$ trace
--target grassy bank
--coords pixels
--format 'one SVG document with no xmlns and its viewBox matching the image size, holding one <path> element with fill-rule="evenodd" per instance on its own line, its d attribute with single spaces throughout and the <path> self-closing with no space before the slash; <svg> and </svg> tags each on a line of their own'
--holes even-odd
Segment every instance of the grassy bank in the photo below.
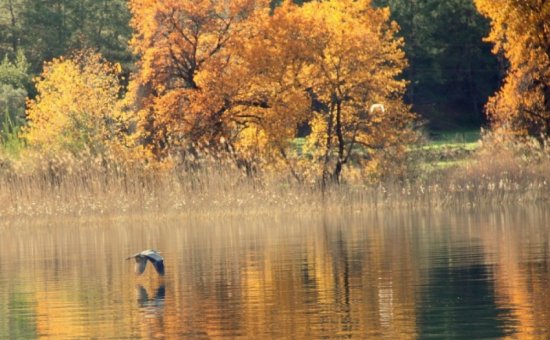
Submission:
<svg viewBox="0 0 550 340">
<path fill-rule="evenodd" d="M 425 172 L 430 173 L 430 172 L 455 166 L 464 166 L 471 160 L 481 145 L 481 138 L 479 129 L 475 130 L 461 130 L 434 132 L 430 133 L 425 144 L 417 150 L 422 154 L 423 162 L 422 167 Z"/>
</svg>

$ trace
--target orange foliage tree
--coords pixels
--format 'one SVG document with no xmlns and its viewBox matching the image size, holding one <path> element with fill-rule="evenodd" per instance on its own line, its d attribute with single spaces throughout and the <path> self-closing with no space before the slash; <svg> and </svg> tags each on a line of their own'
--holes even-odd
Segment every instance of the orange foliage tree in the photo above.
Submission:
<svg viewBox="0 0 550 340">
<path fill-rule="evenodd" d="M 76 153 L 86 150 L 96 154 L 105 152 L 109 141 L 115 136 L 116 109 L 120 91 L 119 79 L 117 75 L 119 67 L 106 62 L 97 54 L 86 51 L 76 54 L 71 59 L 59 58 L 45 64 L 43 74 L 36 79 L 36 87 L 38 94 L 36 98 L 28 101 L 27 116 L 28 124 L 24 127 L 22 135 L 30 145 L 45 151 L 54 151 L 64 150 Z"/>
<path fill-rule="evenodd" d="M 162 1 L 140 0 L 130 0 L 130 7 L 133 15 L 132 24 L 135 32 L 131 45 L 135 53 L 140 56 L 139 71 L 130 84 L 130 102 L 137 111 L 138 135 L 142 142 L 149 146 L 150 151 L 158 158 L 166 157 L 170 151 L 192 143 L 206 142 L 211 143 L 229 134 L 227 113 L 235 105 L 232 101 L 242 79 L 236 72 L 239 72 L 233 53 L 238 38 L 248 35 L 249 27 L 247 22 L 252 13 L 260 8 L 260 1 L 248 0 L 226 1 L 212 1 L 208 0 L 188 1 L 166 0 Z"/>
<path fill-rule="evenodd" d="M 503 131 L 515 135 L 523 136 L 530 135 L 538 136 L 550 134 L 550 2 L 543 0 L 475 0 L 476 5 L 480 12 L 491 20 L 491 32 L 487 40 L 495 44 L 493 51 L 496 55 L 502 53 L 509 62 L 507 73 L 502 88 L 489 101 L 487 105 L 487 112 L 494 125 L 495 130 Z"/>
<path fill-rule="evenodd" d="M 407 83 L 399 77 L 407 65 L 401 39 L 396 38 L 397 25 L 389 20 L 389 9 L 374 9 L 369 0 L 312 1 L 295 9 L 302 16 L 311 18 L 314 23 L 311 28 L 304 28 L 311 35 L 310 40 L 315 42 L 315 58 L 306 75 L 308 86 L 316 103 L 315 112 L 310 123 L 313 132 L 307 137 L 307 145 L 320 164 L 324 184 L 329 180 L 339 182 L 344 164 L 353 161 L 379 173 L 386 164 L 382 160 L 391 149 L 393 159 L 404 154 L 406 144 L 411 142 L 415 136 L 411 128 L 415 117 L 403 103 L 403 96 Z"/>
<path fill-rule="evenodd" d="M 132 106 L 136 114 L 138 143 L 145 144 L 153 155 L 161 159 L 175 151 L 188 150 L 188 146 L 227 147 L 245 158 L 259 156 L 288 164 L 296 178 L 302 178 L 298 165 L 322 164 L 318 173 L 325 182 L 329 180 L 339 181 L 344 165 L 352 161 L 358 164 L 367 163 L 383 150 L 398 149 L 414 135 L 410 129 L 414 116 L 401 100 L 406 83 L 398 78 L 406 65 L 401 40 L 395 37 L 397 26 L 390 22 L 388 9 L 372 9 L 370 0 L 335 0 L 312 2 L 299 6 L 288 0 L 272 11 L 267 0 L 212 1 L 130 0 L 135 32 L 131 45 L 140 59 L 138 72 L 131 81 L 127 104 Z M 311 128 L 304 154 L 299 155 L 292 146 L 298 127 L 307 123 Z M 368 110 L 374 103 L 383 103 L 385 110 Z"/>
</svg>

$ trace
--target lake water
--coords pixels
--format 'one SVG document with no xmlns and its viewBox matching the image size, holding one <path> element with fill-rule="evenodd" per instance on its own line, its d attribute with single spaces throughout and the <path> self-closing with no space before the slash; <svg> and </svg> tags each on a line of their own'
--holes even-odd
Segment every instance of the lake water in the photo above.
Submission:
<svg viewBox="0 0 550 340">
<path fill-rule="evenodd" d="M 439 212 L 421 211 L 379 211 L 375 213 L 283 214 L 248 217 L 236 216 L 208 217 L 149 216 L 2 221 L 0 241 L 0 339 L 63 338 L 272 338 L 358 338 L 550 338 L 550 209 L 533 207 L 483 211 L 468 210 Z M 133 274 L 133 262 L 124 260 L 127 256 L 148 248 L 160 249 L 165 259 L 166 275 L 160 279 L 149 264 L 143 276 Z"/>
</svg>

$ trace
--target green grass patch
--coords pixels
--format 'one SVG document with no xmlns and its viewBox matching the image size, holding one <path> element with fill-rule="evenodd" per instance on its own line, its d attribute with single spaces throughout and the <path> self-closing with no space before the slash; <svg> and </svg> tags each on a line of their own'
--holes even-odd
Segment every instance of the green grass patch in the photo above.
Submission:
<svg viewBox="0 0 550 340">
<path fill-rule="evenodd" d="M 415 155 L 412 157 L 418 157 L 422 160 L 421 168 L 428 173 L 435 170 L 440 170 L 455 166 L 461 166 L 466 165 L 471 155 L 480 147 L 480 130 L 454 130 L 452 131 L 443 131 L 429 132 L 427 142 L 421 146 L 415 147 L 409 150 Z M 302 155 L 306 138 L 295 138 L 292 142 L 293 148 L 298 155 Z"/>
<path fill-rule="evenodd" d="M 456 130 L 454 131 L 444 131 L 430 132 L 427 143 L 416 150 L 421 156 L 423 160 L 422 168 L 429 172 L 436 170 L 440 170 L 455 166 L 459 167 L 467 164 L 471 156 L 480 146 L 480 130 Z"/>
<path fill-rule="evenodd" d="M 474 130 L 464 130 L 442 131 L 436 131 L 430 133 L 430 139 L 435 143 L 461 143 L 461 144 L 477 142 L 480 138 L 480 132 L 479 128 Z"/>
</svg>

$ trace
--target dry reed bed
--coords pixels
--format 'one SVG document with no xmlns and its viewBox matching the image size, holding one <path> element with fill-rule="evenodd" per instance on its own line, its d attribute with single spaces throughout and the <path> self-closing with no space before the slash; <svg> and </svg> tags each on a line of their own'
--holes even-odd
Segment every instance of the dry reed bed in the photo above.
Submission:
<svg viewBox="0 0 550 340">
<path fill-rule="evenodd" d="M 0 217 L 67 216 L 80 216 L 152 213 L 177 213 L 201 215 L 242 215 L 267 214 L 277 211 L 299 212 L 336 211 L 359 211 L 382 208 L 395 208 L 488 206 L 545 202 L 550 200 L 550 176 L 543 171 L 531 172 L 515 168 L 509 164 L 501 168 L 494 164 L 479 163 L 475 166 L 438 174 L 422 180 L 390 181 L 374 185 L 348 183 L 331 187 L 323 193 L 317 185 L 300 185 L 285 179 L 274 179 L 269 176 L 250 178 L 237 169 L 220 164 L 204 167 L 199 170 L 170 170 L 154 171 L 138 167 L 119 166 L 114 162 L 84 161 L 67 165 L 62 162 L 50 163 L 28 172 L 18 169 L 0 171 Z"/>
<path fill-rule="evenodd" d="M 115 158 L 59 156 L 46 156 L 28 157 L 18 162 L 0 163 L 0 218 L 32 216 L 78 216 L 181 213 L 186 214 L 215 216 L 268 214 L 276 212 L 362 211 L 383 208 L 414 208 L 477 207 L 540 203 L 547 204 L 550 200 L 550 148 L 547 143 L 506 143 L 495 137 L 485 136 L 483 147 L 464 165 L 436 172 L 411 174 L 411 179 L 389 180 L 379 184 L 347 183 L 331 186 L 323 192 L 317 184 L 298 184 L 280 173 L 263 173 L 250 177 L 230 160 L 221 161 L 214 158 L 197 161 L 191 164 L 161 168 L 151 168 L 141 164 L 133 165 Z"/>
</svg>

